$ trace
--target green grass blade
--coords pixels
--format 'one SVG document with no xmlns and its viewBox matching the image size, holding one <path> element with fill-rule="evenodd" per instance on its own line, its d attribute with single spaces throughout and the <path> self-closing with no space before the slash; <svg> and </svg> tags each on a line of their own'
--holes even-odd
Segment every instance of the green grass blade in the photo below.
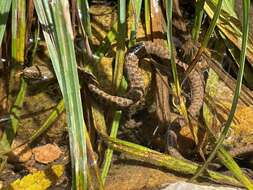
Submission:
<svg viewBox="0 0 253 190">
<path fill-rule="evenodd" d="M 25 94 L 27 86 L 26 82 L 21 77 L 20 88 L 20 89 L 15 101 L 11 109 L 10 114 L 11 123 L 11 127 L 4 131 L 0 143 L 0 155 L 4 154 L 10 151 L 11 149 L 11 144 L 16 134 L 18 127 L 19 121 L 19 117 L 21 113 L 21 107 L 22 107 L 25 96 Z"/>
<path fill-rule="evenodd" d="M 112 156 L 113 156 L 113 150 L 111 148 L 107 148 L 106 152 L 105 153 L 105 159 L 101 175 L 102 180 L 103 184 L 104 184 L 110 168 Z M 114 137 L 118 136 L 117 135 L 119 124 L 121 117 L 121 111 L 116 111 L 114 115 L 114 119 L 112 125 L 112 129 L 110 135 L 110 136 Z"/>
<path fill-rule="evenodd" d="M 201 44 L 201 49 L 200 47 L 195 57 L 190 65 L 187 69 L 185 73 L 186 76 L 185 79 L 189 74 L 195 67 L 203 52 L 206 48 L 213 32 L 215 28 L 217 22 L 220 15 L 221 10 L 222 6 L 223 0 L 218 0 L 217 6 L 216 6 L 214 14 L 211 21 L 210 26 L 209 26 L 207 31 Z"/>
<path fill-rule="evenodd" d="M 243 32 L 242 51 L 240 57 L 240 67 L 237 79 L 235 92 L 232 104 L 232 106 L 223 130 L 212 152 L 204 164 L 198 171 L 194 177 L 191 179 L 196 179 L 205 169 L 207 166 L 212 160 L 215 157 L 216 153 L 223 142 L 228 132 L 234 116 L 236 109 L 238 101 L 242 83 L 244 68 L 246 54 L 247 44 L 249 25 L 249 19 L 248 17 L 250 2 L 249 0 L 245 0 L 244 2 L 243 0 Z M 251 183 L 248 185 L 251 185 L 250 188 L 253 189 L 253 185 Z"/>
<path fill-rule="evenodd" d="M 172 1 L 166 1 L 166 8 L 167 26 L 167 40 L 170 57 L 171 61 L 173 77 L 175 83 L 176 89 L 178 95 L 181 94 L 180 91 L 180 85 L 177 75 L 178 77 L 177 70 L 175 61 L 174 52 L 174 47 L 172 39 L 172 5 Z"/>
<path fill-rule="evenodd" d="M 26 19 L 26 1 L 18 0 L 13 0 L 12 3 L 11 25 L 11 67 L 9 85 L 9 95 L 8 102 L 9 100 L 9 105 L 12 105 L 15 99 L 16 94 L 11 92 L 16 91 L 17 91 L 17 84 L 19 83 L 20 77 L 17 77 L 17 73 L 18 73 L 22 70 L 24 63 L 24 57 L 25 45 Z"/>
<path fill-rule="evenodd" d="M 138 159 L 155 165 L 155 166 L 164 167 L 171 170 L 181 173 L 186 174 L 194 174 L 197 170 L 199 166 L 198 164 L 192 163 L 187 162 L 173 157 L 166 154 L 163 154 L 140 145 L 129 142 L 114 138 L 109 137 L 104 135 L 100 133 L 102 137 L 106 144 L 114 150 L 130 155 Z M 241 185 L 235 178 L 218 173 L 213 171 L 207 170 L 207 174 L 208 178 L 216 182 L 222 183 L 223 184 L 227 184 L 241 186 Z"/>
<path fill-rule="evenodd" d="M 119 88 L 123 74 L 123 69 L 125 50 L 125 46 L 126 28 L 126 1 L 124 0 L 119 0 L 119 5 L 120 7 L 118 28 L 117 43 L 117 50 L 116 54 L 115 67 L 113 79 L 113 84 L 116 91 Z"/>
<path fill-rule="evenodd" d="M 218 21 L 217 26 L 220 32 L 222 32 L 230 42 L 234 44 L 240 51 L 241 49 L 242 37 L 242 33 L 240 29 L 241 24 L 234 10 L 232 10 L 231 6 L 228 6 L 230 1 L 228 0 L 224 0 L 226 6 L 223 6 L 221 14 Z M 215 11 L 215 4 L 216 6 L 215 0 L 206 0 L 206 4 L 205 4 L 204 8 L 207 14 L 210 18 L 212 18 Z M 249 36 L 248 42 L 247 55 L 248 60 L 252 63 L 253 63 L 253 39 Z"/>
<path fill-rule="evenodd" d="M 25 141 L 17 146 L 12 148 L 13 149 L 6 150 L 6 152 L 0 152 L 0 157 L 3 154 L 8 153 L 15 150 L 16 149 L 28 143 L 32 143 L 35 140 L 47 130 L 56 120 L 61 114 L 64 110 L 64 103 L 63 99 L 60 101 L 50 114 L 48 118 L 45 121 L 42 126 Z"/>
<path fill-rule="evenodd" d="M 231 171 L 236 178 L 248 187 L 250 187 L 250 183 L 251 183 L 249 179 L 243 172 L 238 165 L 233 159 L 229 153 L 221 146 L 217 153 L 218 158 L 220 159 L 223 164 L 224 165 Z M 212 130 L 211 129 L 213 125 L 213 119 L 215 118 L 212 113 L 208 106 L 209 105 L 213 103 L 209 102 L 208 101 L 208 105 L 204 102 L 203 109 L 203 115 L 205 124 L 204 127 L 205 127 L 212 142 L 213 143 L 215 143 L 216 139 L 214 134 Z M 214 98 L 216 94 L 217 90 L 217 83 L 219 82 L 219 78 L 217 74 L 216 74 L 214 70 L 210 69 L 209 72 L 207 81 L 206 86 L 206 94 L 212 98 Z M 222 50 L 217 48 L 221 48 L 221 45 L 219 41 L 216 46 L 216 50 L 222 52 Z M 220 61 L 221 57 L 217 57 L 217 61 Z"/>
<path fill-rule="evenodd" d="M 25 143 L 30 143 L 32 142 L 47 130 L 56 120 L 61 114 L 64 110 L 64 102 L 65 101 L 61 100 L 60 101 L 50 114 L 49 116 L 38 130 L 33 134 L 29 138 Z"/>
<path fill-rule="evenodd" d="M 19 126 L 19 119 L 21 112 L 25 95 L 26 89 L 26 83 L 20 75 L 17 75 L 21 70 L 24 63 L 25 47 L 25 40 L 26 22 L 25 18 L 26 8 L 26 2 L 21 0 L 12 0 L 12 12 L 11 16 L 12 16 L 11 20 L 12 25 L 11 26 L 12 30 L 11 37 L 11 60 L 12 58 L 11 64 L 11 68 L 9 84 L 9 95 L 8 100 L 11 106 L 10 113 L 10 127 L 6 128 L 1 139 L 0 143 L 1 153 L 9 150 L 12 142 L 15 137 L 17 130 Z M 18 89 L 18 93 L 12 93 L 12 91 L 17 91 Z M 19 86 L 19 90 L 18 87 L 16 87 Z"/>
<path fill-rule="evenodd" d="M 172 1 L 166 1 L 166 9 L 167 27 L 167 42 L 169 51 L 168 53 L 170 56 L 170 61 L 172 68 L 172 72 L 175 85 L 175 90 L 178 97 L 180 97 L 181 91 L 180 83 L 178 77 L 177 69 L 175 60 L 174 49 L 175 49 L 174 46 L 172 38 Z M 178 108 L 180 112 L 184 117 L 184 118 L 188 118 L 186 106 L 185 105 L 181 98 L 180 99 L 179 107 Z"/>
<path fill-rule="evenodd" d="M 92 37 L 92 33 L 90 19 L 89 9 L 89 5 L 87 0 L 77 0 L 77 11 L 78 17 L 79 17 L 81 21 L 83 26 L 84 26 L 84 29 L 89 39 L 90 38 Z"/>
<path fill-rule="evenodd" d="M 60 71 L 63 79 L 62 84 L 62 91 L 67 115 L 67 119 L 69 131 L 70 150 L 71 154 L 72 168 L 72 189 L 87 189 L 87 174 L 86 170 L 87 163 L 86 144 L 85 135 L 86 127 L 84 121 L 82 107 L 78 75 L 76 61 L 74 46 L 74 41 L 70 18 L 69 5 L 67 1 L 55 0 L 49 4 L 53 18 L 53 30 L 55 37 L 55 43 L 57 48 L 59 61 Z"/>
<path fill-rule="evenodd" d="M 50 12 L 48 3 L 43 2 L 45 1 L 34 0 L 34 3 L 37 15 L 40 23 L 43 27 L 43 33 L 45 40 L 46 41 L 49 53 L 55 73 L 57 77 L 59 85 L 62 91 L 62 76 L 60 73 L 59 60 L 57 54 L 56 47 L 54 39 L 54 35 L 51 32 L 51 27 L 53 23 L 52 21 L 52 17 L 51 12 Z"/>
<path fill-rule="evenodd" d="M 26 21 L 26 1 L 18 0 L 13 0 L 12 3 L 12 20 L 11 24 L 12 30 L 12 39 L 11 43 L 12 47 L 12 57 L 16 64 L 23 64 L 24 62 L 24 52 L 23 52 L 25 48 L 25 41 Z"/>
<path fill-rule="evenodd" d="M 192 31 L 192 37 L 193 41 L 197 41 L 199 37 L 201 26 L 201 24 L 204 12 L 204 7 L 203 9 L 205 2 L 205 0 L 199 0 L 196 2 L 195 9 L 195 14 L 194 25 Z"/>
<path fill-rule="evenodd" d="M 78 76 L 77 71 L 74 47 L 73 40 L 73 36 L 70 19 L 70 15 L 67 1 L 57 1 L 59 0 L 52 1 L 50 5 L 51 9 L 49 9 L 49 3 L 45 0 L 44 1 L 34 0 L 35 6 L 40 22 L 43 26 L 43 32 L 48 46 L 49 52 L 58 81 L 62 91 L 66 108 L 68 122 L 71 154 L 73 178 L 72 179 L 73 189 L 86 189 L 87 187 L 86 165 L 87 161 L 86 153 L 85 134 L 85 126 L 83 118 Z"/>
<path fill-rule="evenodd" d="M 114 74 L 113 79 L 114 89 L 117 90 L 120 88 L 121 81 L 123 76 L 123 68 L 125 52 L 125 47 L 126 27 L 126 0 L 119 0 L 119 9 L 120 7 L 119 14 L 118 28 L 117 45 L 116 60 Z M 103 184 L 108 173 L 113 153 L 113 151 L 110 147 L 106 151 L 106 156 L 104 165 L 102 171 L 102 175 L 101 173 Z M 121 111 L 115 111 L 110 136 L 113 138 L 115 138 L 117 134 L 119 126 L 121 115 Z"/>
<path fill-rule="evenodd" d="M 19 121 L 19 117 L 21 113 L 21 109 L 24 101 L 26 90 L 27 85 L 25 80 L 22 78 L 21 77 L 20 88 L 19 93 L 18 94 L 13 106 L 12 106 L 10 114 L 11 124 L 11 129 L 13 130 L 7 130 L 7 134 L 9 142 L 11 142 L 14 138 L 18 128 Z"/>
<path fill-rule="evenodd" d="M 138 27 L 139 20 L 141 11 L 142 0 L 136 0 L 138 1 L 132 0 L 131 1 L 130 5 L 131 4 L 134 15 L 134 22 L 132 24 L 130 34 L 130 38 L 129 45 L 127 46 L 132 47 L 136 42 L 136 38 Z"/>
<path fill-rule="evenodd" d="M 150 13 L 151 15 L 150 10 L 150 2 L 149 0 L 145 0 L 144 5 L 145 3 L 145 10 L 144 8 L 145 14 L 145 27 L 148 40 L 149 39 L 151 39 L 151 24 Z"/>
<path fill-rule="evenodd" d="M 11 0 L 6 0 L 8 1 L 1 1 L 0 4 L 0 24 L 1 22 L 0 27 L 0 44 L 2 44 L 2 41 L 5 31 L 7 20 L 10 10 L 11 4 Z"/>
<path fill-rule="evenodd" d="M 219 18 L 222 6 L 223 0 L 218 0 L 218 1 L 215 12 L 214 13 L 214 14 L 209 27 L 205 35 L 204 39 L 202 43 L 202 48 L 206 48 L 213 32 L 217 22 L 218 18 Z"/>
<path fill-rule="evenodd" d="M 39 41 L 40 31 L 40 26 L 38 20 L 36 26 L 34 33 L 34 44 L 31 57 L 31 61 L 30 62 L 32 66 L 34 64 L 35 56 L 36 54 Z"/>
</svg>

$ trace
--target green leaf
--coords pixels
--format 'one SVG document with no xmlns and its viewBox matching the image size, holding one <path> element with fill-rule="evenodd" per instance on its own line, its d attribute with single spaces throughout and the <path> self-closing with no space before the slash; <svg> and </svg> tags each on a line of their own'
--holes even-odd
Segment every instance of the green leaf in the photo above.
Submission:
<svg viewBox="0 0 253 190">
<path fill-rule="evenodd" d="M 46 0 L 41 1 L 35 0 L 35 7 L 41 23 L 43 26 L 43 31 L 49 50 L 49 54 L 52 60 L 53 65 L 58 81 L 60 85 L 64 100 L 64 102 L 67 114 L 67 118 L 70 146 L 70 151 L 72 163 L 72 189 L 87 189 L 87 163 L 86 144 L 85 135 L 86 127 L 84 122 L 78 75 L 77 68 L 74 46 L 74 41 L 73 32 L 71 26 L 69 7 L 68 1 L 62 1 L 58 0 L 50 1 L 50 3 Z"/>
<path fill-rule="evenodd" d="M 1 22 L 0 27 L 0 44 L 2 44 L 2 41 L 5 31 L 7 20 L 9 13 L 11 5 L 11 0 L 7 0 L 5 1 L 0 1 L 0 24 Z"/>
<path fill-rule="evenodd" d="M 78 16 L 81 22 L 81 25 L 84 26 L 84 29 L 89 38 L 90 38 L 92 37 L 92 33 L 90 19 L 89 9 L 89 5 L 87 0 L 77 0 L 77 6 Z"/>
</svg>

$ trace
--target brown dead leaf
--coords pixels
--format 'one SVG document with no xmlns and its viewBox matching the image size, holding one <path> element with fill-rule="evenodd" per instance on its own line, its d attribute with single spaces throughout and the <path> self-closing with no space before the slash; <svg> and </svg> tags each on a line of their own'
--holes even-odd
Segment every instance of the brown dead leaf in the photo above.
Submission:
<svg viewBox="0 0 253 190">
<path fill-rule="evenodd" d="M 32 152 L 33 152 L 35 159 L 38 162 L 46 164 L 54 161 L 59 158 L 62 153 L 61 149 L 56 145 L 51 144 L 47 144 L 45 145 L 33 148 Z"/>
</svg>

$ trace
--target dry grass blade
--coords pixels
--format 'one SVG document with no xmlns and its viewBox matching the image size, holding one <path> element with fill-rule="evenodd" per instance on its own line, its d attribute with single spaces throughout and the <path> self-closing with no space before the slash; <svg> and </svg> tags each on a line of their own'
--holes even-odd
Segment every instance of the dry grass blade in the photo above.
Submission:
<svg viewBox="0 0 253 190">
<path fill-rule="evenodd" d="M 234 96 L 231 109 L 226 122 L 224 125 L 224 129 L 223 129 L 221 134 L 217 141 L 215 146 L 213 150 L 208 158 L 205 162 L 203 166 L 200 168 L 192 179 L 193 180 L 197 178 L 206 168 L 207 166 L 212 160 L 221 146 L 227 134 L 233 119 L 237 105 L 240 93 L 242 82 L 244 69 L 246 52 L 247 46 L 248 35 L 249 25 L 249 8 L 250 2 L 249 0 L 245 0 L 243 3 L 244 10 L 243 11 L 243 30 L 242 51 L 240 57 L 240 65 L 239 74 L 238 72 L 236 87 Z M 247 177 L 235 175 L 248 189 L 253 189 L 253 185 L 252 183 Z"/>
<path fill-rule="evenodd" d="M 223 7 L 221 12 L 220 17 L 217 23 L 217 26 L 221 32 L 225 35 L 227 39 L 231 41 L 237 48 L 241 50 L 242 36 L 243 34 L 241 30 L 241 29 L 237 27 L 242 25 L 241 24 L 236 15 L 234 11 L 230 11 L 232 9 L 227 6 Z M 209 0 L 205 4 L 204 8 L 209 17 L 212 18 L 214 13 L 215 1 Z M 253 64 L 253 39 L 249 36 L 248 42 L 247 53 L 246 55 L 251 64 Z"/>
</svg>

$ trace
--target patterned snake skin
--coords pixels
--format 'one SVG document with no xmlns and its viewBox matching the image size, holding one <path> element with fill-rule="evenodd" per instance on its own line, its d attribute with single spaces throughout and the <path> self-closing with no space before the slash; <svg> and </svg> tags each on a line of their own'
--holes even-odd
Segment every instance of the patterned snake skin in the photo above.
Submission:
<svg viewBox="0 0 253 190">
<path fill-rule="evenodd" d="M 142 106 L 144 102 L 145 87 L 143 78 L 142 73 L 139 67 L 139 60 L 150 56 L 153 58 L 157 58 L 161 63 L 161 61 L 166 63 L 164 64 L 168 64 L 168 60 L 169 58 L 167 49 L 160 45 L 149 41 L 145 42 L 142 42 L 131 48 L 130 48 L 126 54 L 124 68 L 128 81 L 129 89 L 125 96 L 123 97 L 112 95 L 108 93 L 101 89 L 95 79 L 89 73 L 82 72 L 85 77 L 88 87 L 92 94 L 102 103 L 107 105 L 111 105 L 117 108 L 125 110 L 135 110 Z M 202 75 L 195 70 L 188 77 L 190 83 L 191 93 L 191 102 L 188 108 L 188 112 L 193 116 L 196 116 L 199 112 L 203 104 L 204 90 Z M 40 71 L 40 66 L 32 66 L 24 69 L 23 74 L 26 78 L 40 79 L 44 79 L 49 80 L 53 75 L 49 68 L 47 71 L 44 66 Z M 187 65 L 181 61 L 177 60 L 177 65 L 186 71 Z"/>
<path fill-rule="evenodd" d="M 168 64 L 169 55 L 167 49 L 160 45 L 153 42 L 147 41 L 143 42 L 132 48 L 127 52 L 125 61 L 125 70 L 130 85 L 127 97 L 134 100 L 137 100 L 144 95 L 144 83 L 138 63 L 140 59 L 150 56 L 154 57 L 158 57 L 161 61 L 165 61 L 165 64 Z M 191 102 L 188 111 L 192 116 L 196 116 L 199 112 L 201 108 L 203 103 L 204 93 L 204 88 L 202 75 L 195 70 L 188 77 L 190 82 L 191 92 Z M 188 65 L 178 60 L 176 61 L 177 65 L 185 70 L 187 69 Z"/>
</svg>

